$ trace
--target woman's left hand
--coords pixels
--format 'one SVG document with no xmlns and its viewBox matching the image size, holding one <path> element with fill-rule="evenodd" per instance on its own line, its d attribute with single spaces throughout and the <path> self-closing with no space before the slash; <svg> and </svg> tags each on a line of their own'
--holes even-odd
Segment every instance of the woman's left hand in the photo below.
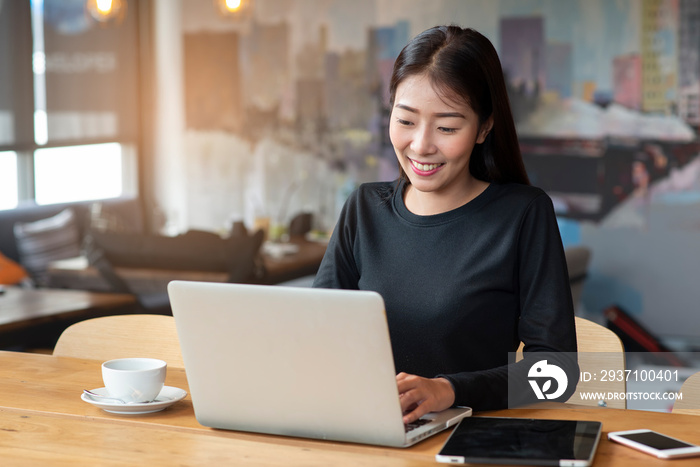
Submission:
<svg viewBox="0 0 700 467">
<path fill-rule="evenodd" d="M 437 378 L 431 379 L 405 373 L 399 373 L 397 376 L 397 381 L 400 398 L 401 406 L 404 415 L 403 420 L 405 424 L 411 423 L 430 412 L 436 412 L 449 408 L 454 404 L 455 396 L 451 383 L 446 378 Z"/>
</svg>

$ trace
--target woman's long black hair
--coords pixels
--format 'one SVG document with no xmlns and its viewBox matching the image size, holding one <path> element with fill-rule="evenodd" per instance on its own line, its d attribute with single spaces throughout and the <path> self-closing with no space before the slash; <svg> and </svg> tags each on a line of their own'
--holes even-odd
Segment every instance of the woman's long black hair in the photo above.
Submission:
<svg viewBox="0 0 700 467">
<path fill-rule="evenodd" d="M 472 108 L 479 118 L 480 125 L 493 116 L 493 127 L 482 144 L 475 145 L 470 160 L 470 173 L 477 179 L 489 182 L 530 184 L 522 159 L 501 65 L 496 50 L 486 37 L 474 30 L 453 26 L 436 26 L 423 32 L 410 41 L 400 53 L 395 63 L 390 83 L 390 104 L 393 110 L 395 95 L 398 85 L 408 76 L 425 74 L 438 92 L 449 98 L 461 98 Z M 401 169 L 401 177 L 408 181 L 406 174 Z"/>
</svg>

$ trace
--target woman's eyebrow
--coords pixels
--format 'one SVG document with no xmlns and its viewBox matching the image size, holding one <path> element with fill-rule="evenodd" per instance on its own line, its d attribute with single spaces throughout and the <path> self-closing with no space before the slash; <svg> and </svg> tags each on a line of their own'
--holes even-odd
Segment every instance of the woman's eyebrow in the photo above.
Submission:
<svg viewBox="0 0 700 467">
<path fill-rule="evenodd" d="M 465 118 L 464 114 L 457 112 L 439 112 L 434 114 L 435 117 L 442 118 Z M 420 112 L 416 109 L 407 105 L 399 103 L 395 105 L 395 107 L 413 113 L 418 113 Z"/>
<path fill-rule="evenodd" d="M 458 112 L 441 112 L 439 113 L 435 113 L 434 115 L 439 118 L 463 118 L 464 120 L 465 116 L 464 115 Z"/>
<path fill-rule="evenodd" d="M 418 113 L 418 110 L 409 106 L 402 104 L 398 103 L 400 104 L 396 104 L 395 107 L 400 109 L 408 111 L 414 113 Z"/>
</svg>

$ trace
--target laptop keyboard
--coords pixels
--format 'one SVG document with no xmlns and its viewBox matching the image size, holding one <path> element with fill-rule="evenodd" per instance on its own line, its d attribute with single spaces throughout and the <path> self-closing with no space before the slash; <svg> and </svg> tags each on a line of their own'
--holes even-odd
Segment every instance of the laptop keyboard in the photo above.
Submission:
<svg viewBox="0 0 700 467">
<path fill-rule="evenodd" d="M 411 423 L 407 424 L 404 425 L 405 429 L 406 434 L 407 433 L 431 421 L 427 419 L 419 419 Z"/>
</svg>

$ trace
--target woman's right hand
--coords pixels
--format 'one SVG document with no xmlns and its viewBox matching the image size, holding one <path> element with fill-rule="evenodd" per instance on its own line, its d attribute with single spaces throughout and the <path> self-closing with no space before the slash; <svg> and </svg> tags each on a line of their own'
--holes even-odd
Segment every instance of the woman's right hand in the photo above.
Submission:
<svg viewBox="0 0 700 467">
<path fill-rule="evenodd" d="M 405 424 L 412 423 L 424 415 L 430 412 L 438 412 L 446 409 L 452 406 L 455 400 L 455 394 L 451 383 L 446 378 L 425 378 L 401 372 L 397 376 L 397 382 L 402 410 L 404 414 L 403 420 Z"/>
</svg>

